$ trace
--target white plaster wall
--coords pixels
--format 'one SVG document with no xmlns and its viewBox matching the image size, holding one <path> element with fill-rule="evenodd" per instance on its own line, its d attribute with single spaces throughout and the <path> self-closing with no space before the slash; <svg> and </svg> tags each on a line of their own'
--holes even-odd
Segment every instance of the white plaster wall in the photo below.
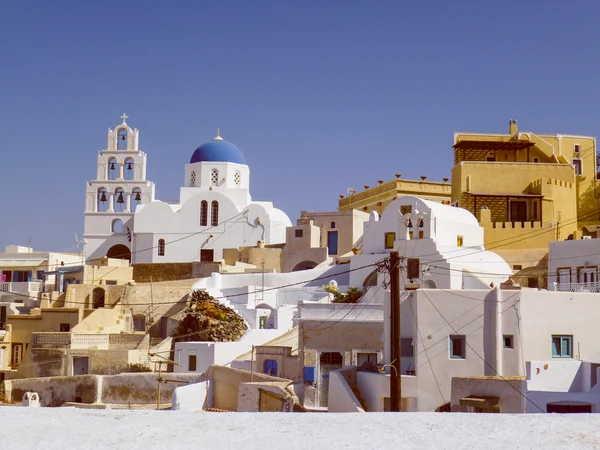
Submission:
<svg viewBox="0 0 600 450">
<path fill-rule="evenodd" d="M 329 388 L 327 412 L 365 412 L 361 405 L 341 373 L 340 370 L 334 370 L 329 373 Z"/>
<path fill-rule="evenodd" d="M 600 393 L 596 392 L 592 393 L 588 392 L 583 393 L 579 392 L 555 392 L 533 391 L 527 391 L 527 400 L 526 413 L 543 413 L 547 411 L 547 404 L 553 402 L 583 402 L 592 404 L 592 413 L 600 413 Z"/>
<path fill-rule="evenodd" d="M 521 325 L 523 337 L 523 353 L 526 360 L 541 361 L 556 360 L 552 355 L 552 335 L 573 335 L 573 359 L 580 359 L 585 360 L 594 357 L 600 353 L 600 303 L 598 294 L 590 293 L 550 292 L 531 289 L 522 289 L 520 307 L 521 315 Z"/>
<path fill-rule="evenodd" d="M 529 391 L 548 391 L 557 392 L 584 391 L 590 389 L 590 381 L 589 374 L 591 369 L 589 364 L 579 361 L 570 360 L 564 361 L 556 360 L 550 361 L 527 361 L 527 387 Z"/>
<path fill-rule="evenodd" d="M 389 374 L 385 374 L 369 372 L 363 372 L 359 371 L 357 374 L 357 384 L 367 412 L 384 412 L 384 397 L 390 397 L 390 378 Z M 420 411 L 418 401 L 419 390 L 417 377 L 413 376 L 403 376 L 401 378 L 402 399 L 417 398 L 416 410 Z"/>
<path fill-rule="evenodd" d="M 172 402 L 172 407 L 175 410 L 190 411 L 198 411 L 202 410 L 207 406 L 206 403 L 208 392 L 208 381 L 202 381 L 197 383 L 178 387 L 173 391 Z"/>
<path fill-rule="evenodd" d="M 179 373 L 204 373 L 210 365 L 217 364 L 215 365 L 229 366 L 239 356 L 251 350 L 253 346 L 261 345 L 283 334 L 287 330 L 249 330 L 240 341 L 234 342 L 180 342 L 175 344 L 175 361 L 180 364 L 174 366 L 174 372 Z M 188 371 L 189 355 L 196 355 L 196 371 Z"/>
<path fill-rule="evenodd" d="M 180 209 L 175 211 L 168 204 L 161 202 L 153 202 L 137 212 L 135 216 L 135 237 L 134 242 L 136 251 L 150 247 L 157 247 L 159 239 L 164 239 L 166 243 L 164 256 L 159 256 L 156 248 L 149 252 L 139 252 L 137 262 L 174 262 L 199 260 L 201 248 L 214 249 L 214 260 L 222 259 L 222 248 L 236 248 L 241 246 L 256 245 L 257 241 L 262 240 L 267 244 L 280 243 L 285 242 L 285 230 L 291 223 L 288 218 L 277 210 L 269 203 L 251 203 L 244 207 L 244 214 L 240 215 L 242 209 L 223 193 L 214 190 L 197 194 L 182 204 Z M 200 227 L 200 204 L 204 199 L 208 202 L 209 217 L 208 226 Z M 219 201 L 219 225 L 211 227 L 211 201 Z M 142 248 L 138 234 L 145 235 Z"/>
</svg>

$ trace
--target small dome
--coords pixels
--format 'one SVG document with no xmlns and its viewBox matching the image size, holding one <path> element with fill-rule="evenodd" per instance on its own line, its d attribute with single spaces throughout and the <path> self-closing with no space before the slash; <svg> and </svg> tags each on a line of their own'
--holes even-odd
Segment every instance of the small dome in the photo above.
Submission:
<svg viewBox="0 0 600 450">
<path fill-rule="evenodd" d="M 228 162 L 240 164 L 246 164 L 244 156 L 238 147 L 231 143 L 222 139 L 219 135 L 216 138 L 198 147 L 193 154 L 190 160 L 190 163 L 204 162 Z"/>
</svg>

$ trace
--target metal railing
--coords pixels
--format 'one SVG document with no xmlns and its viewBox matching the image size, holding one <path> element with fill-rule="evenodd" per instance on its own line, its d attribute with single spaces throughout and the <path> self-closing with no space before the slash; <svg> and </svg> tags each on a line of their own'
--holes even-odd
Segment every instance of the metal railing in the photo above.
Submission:
<svg viewBox="0 0 600 450">
<path fill-rule="evenodd" d="M 566 292 L 579 292 L 600 293 L 600 283 L 596 282 L 592 283 L 588 282 L 587 283 L 554 283 L 555 287 L 555 291 Z"/>
</svg>

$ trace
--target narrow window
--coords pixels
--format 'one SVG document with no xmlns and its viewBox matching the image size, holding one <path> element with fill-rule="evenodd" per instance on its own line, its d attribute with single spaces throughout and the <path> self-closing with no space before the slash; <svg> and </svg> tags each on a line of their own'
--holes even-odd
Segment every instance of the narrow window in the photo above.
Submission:
<svg viewBox="0 0 600 450">
<path fill-rule="evenodd" d="M 458 235 L 457 238 L 457 245 L 458 247 L 462 247 L 463 245 L 463 236 Z"/>
<path fill-rule="evenodd" d="M 573 165 L 575 169 L 575 175 L 577 176 L 581 176 L 582 174 L 582 160 L 577 158 L 578 159 L 574 158 L 573 161 Z"/>
<path fill-rule="evenodd" d="M 194 187 L 196 183 L 196 172 L 194 171 L 191 172 L 190 181 L 190 186 Z"/>
<path fill-rule="evenodd" d="M 13 343 L 12 346 L 12 354 L 11 363 L 14 365 L 18 365 L 20 364 L 23 357 L 23 344 L 21 343 Z"/>
<path fill-rule="evenodd" d="M 218 186 L 219 177 L 217 169 L 212 169 L 211 172 L 211 185 L 214 186 Z"/>
<path fill-rule="evenodd" d="M 572 358 L 572 336 L 568 335 L 552 335 L 552 358 Z"/>
<path fill-rule="evenodd" d="M 449 341 L 450 359 L 465 359 L 465 336 L 461 335 L 453 335 L 449 337 Z"/>
<path fill-rule="evenodd" d="M 196 355 L 188 355 L 188 371 L 193 372 L 191 371 L 196 371 L 197 367 L 197 359 Z"/>
<path fill-rule="evenodd" d="M 219 205 L 217 201 L 212 201 L 211 206 L 211 226 L 217 226 L 219 223 L 219 217 L 218 219 L 219 211 Z"/>
<path fill-rule="evenodd" d="M 580 148 L 581 150 L 580 144 L 574 144 L 574 152 L 575 154 L 579 154 L 580 152 Z"/>
<path fill-rule="evenodd" d="M 539 157 L 533 157 L 533 162 L 535 163 L 539 163 L 540 161 Z"/>
<path fill-rule="evenodd" d="M 295 232 L 295 237 L 298 238 L 302 238 L 303 236 L 303 230 L 301 229 L 296 229 Z"/>
<path fill-rule="evenodd" d="M 395 232 L 386 232 L 385 235 L 385 249 L 393 249 L 395 240 L 396 240 L 396 236 Z"/>
<path fill-rule="evenodd" d="M 204 200 L 201 202 L 200 209 L 200 226 L 207 226 L 208 220 L 208 202 Z"/>
<path fill-rule="evenodd" d="M 240 171 L 236 171 L 234 177 L 234 182 L 236 186 L 240 186 L 241 182 L 241 175 Z"/>
<path fill-rule="evenodd" d="M 159 239 L 158 244 L 158 256 L 164 256 L 165 254 L 165 243 L 164 239 Z"/>
<path fill-rule="evenodd" d="M 330 228 L 333 229 L 335 229 L 336 225 L 336 222 L 332 221 L 330 224 Z"/>
<path fill-rule="evenodd" d="M 504 335 L 503 338 L 503 347 L 509 349 L 513 349 L 513 335 Z"/>
</svg>

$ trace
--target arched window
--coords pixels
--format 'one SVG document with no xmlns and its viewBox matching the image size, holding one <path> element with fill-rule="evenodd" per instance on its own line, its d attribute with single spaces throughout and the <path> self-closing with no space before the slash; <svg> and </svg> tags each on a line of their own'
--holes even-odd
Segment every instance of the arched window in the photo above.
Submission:
<svg viewBox="0 0 600 450">
<path fill-rule="evenodd" d="M 234 182 L 236 186 L 240 186 L 241 182 L 241 173 L 239 170 L 235 172 L 234 177 Z"/>
<path fill-rule="evenodd" d="M 130 201 L 130 208 L 131 212 L 135 212 L 136 207 L 142 203 L 141 190 L 141 189 L 137 187 L 132 190 Z"/>
<path fill-rule="evenodd" d="M 211 185 L 214 186 L 218 186 L 219 177 L 218 170 L 216 169 L 212 169 L 211 172 Z"/>
<path fill-rule="evenodd" d="M 125 210 L 126 206 L 126 202 L 124 194 L 124 190 L 122 188 L 118 188 L 115 190 L 114 199 L 113 210 L 116 212 L 122 212 Z"/>
<path fill-rule="evenodd" d="M 108 161 L 108 170 L 107 179 L 110 180 L 115 180 L 118 178 L 119 170 L 118 164 L 116 158 L 110 158 Z"/>
<path fill-rule="evenodd" d="M 200 226 L 207 226 L 208 222 L 208 202 L 204 200 L 201 202 L 200 209 Z"/>
<path fill-rule="evenodd" d="M 117 142 L 117 150 L 127 150 L 127 131 L 124 127 L 118 131 Z"/>
<path fill-rule="evenodd" d="M 194 187 L 196 184 L 196 172 L 194 171 L 191 172 L 190 181 L 190 186 Z"/>
<path fill-rule="evenodd" d="M 119 219 L 115 219 L 112 223 L 111 227 L 111 231 L 114 233 L 122 233 L 123 231 L 123 222 Z"/>
<path fill-rule="evenodd" d="M 106 212 L 108 209 L 108 197 L 107 190 L 104 188 L 99 188 L 97 194 L 97 211 L 100 212 Z"/>
<path fill-rule="evenodd" d="M 165 243 L 164 239 L 159 239 L 158 244 L 158 256 L 164 256 L 165 254 Z"/>
<path fill-rule="evenodd" d="M 124 179 L 127 180 L 134 180 L 134 176 L 135 162 L 133 158 L 127 158 L 124 163 Z"/>
<path fill-rule="evenodd" d="M 211 226 L 217 226 L 219 222 L 218 216 L 219 212 L 219 205 L 217 201 L 212 201 L 211 206 Z"/>
</svg>

